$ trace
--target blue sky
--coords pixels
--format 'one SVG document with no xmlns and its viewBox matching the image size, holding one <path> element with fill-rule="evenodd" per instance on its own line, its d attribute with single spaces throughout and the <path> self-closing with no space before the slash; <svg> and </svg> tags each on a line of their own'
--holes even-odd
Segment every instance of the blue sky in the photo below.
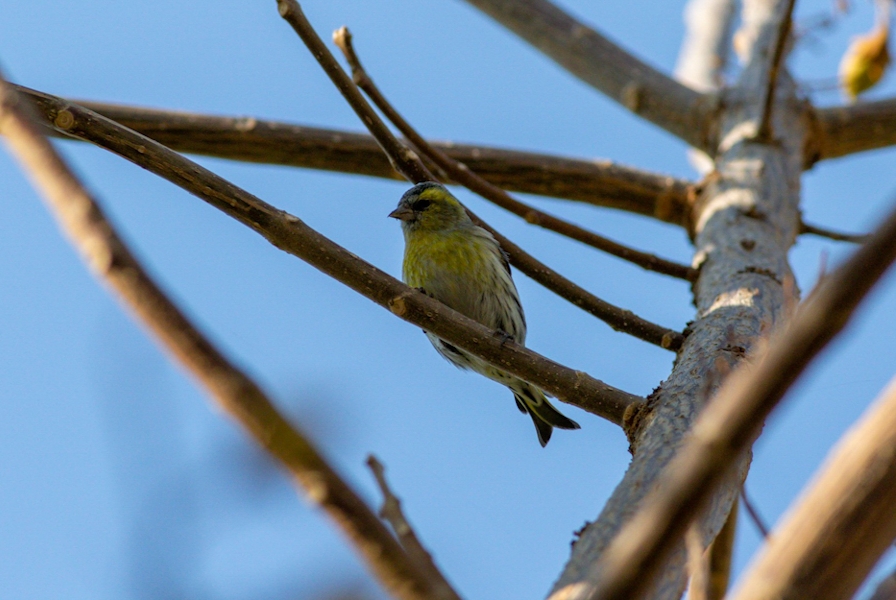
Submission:
<svg viewBox="0 0 896 600">
<path fill-rule="evenodd" d="M 294 487 L 157 347 L 85 269 L 6 152 L 1 152 L 0 174 L 0 451 L 0 591 L 8 598 L 188 598 L 227 599 L 313 597 L 348 588 L 379 594 L 351 551 L 325 518 L 296 495 Z M 583 424 L 580 432 L 557 431 L 546 450 L 539 447 L 530 421 L 516 411 L 509 391 L 483 378 L 454 369 L 434 352 L 421 332 L 302 263 L 188 194 L 99 149 L 68 142 L 58 144 L 160 283 L 229 356 L 241 364 L 316 441 L 359 492 L 374 505 L 380 498 L 363 463 L 368 452 L 377 453 L 415 526 L 452 582 L 469 598 L 540 598 L 546 593 L 568 556 L 572 531 L 594 519 L 628 464 L 627 444 L 619 428 L 566 405 L 562 411 Z M 357 131 L 362 127 L 278 13 L 274 2 L 0 1 L 0 65 L 11 80 L 56 95 L 215 114 L 244 115 Z M 323 37 L 346 24 L 370 73 L 405 116 L 429 137 L 617 162 L 692 179 L 683 144 L 603 98 L 462 1 L 304 2 L 303 7 Z M 784 511 L 836 441 L 892 375 L 896 283 L 891 275 L 874 293 L 857 319 L 810 370 L 769 422 L 756 450 L 747 490 L 770 522 Z M 355 176 L 200 159 L 200 163 L 304 221 L 386 271 L 398 276 L 403 243 L 397 222 L 385 218 L 407 185 Z M 528 321 L 530 348 L 633 393 L 648 394 L 668 373 L 673 355 L 618 333 L 517 274 Z M 533 254 L 600 296 L 664 325 L 680 328 L 693 316 L 687 284 L 652 274 L 522 222 L 462 190 L 455 190 L 477 213 Z M 896 151 L 882 150 L 818 165 L 804 177 L 804 214 L 811 222 L 859 232 L 870 228 L 896 196 Z M 682 34 L 682 3 L 638 0 L 562 4 L 659 69 L 673 70 Z M 532 196 L 532 203 L 639 248 L 687 263 L 691 248 L 683 231 L 642 217 Z M 802 82 L 830 79 L 849 37 L 871 26 L 871 4 L 856 2 L 853 15 L 799 48 L 791 64 Z M 802 290 L 811 289 L 824 256 L 835 264 L 849 247 L 804 236 L 790 254 Z M 742 520 L 736 548 L 736 571 L 741 571 L 760 542 L 753 526 Z M 806 18 L 828 10 L 828 2 L 806 1 L 797 12 Z M 883 98 L 896 92 L 892 79 L 870 95 Z M 819 105 L 840 102 L 831 92 L 813 95 Z"/>
</svg>

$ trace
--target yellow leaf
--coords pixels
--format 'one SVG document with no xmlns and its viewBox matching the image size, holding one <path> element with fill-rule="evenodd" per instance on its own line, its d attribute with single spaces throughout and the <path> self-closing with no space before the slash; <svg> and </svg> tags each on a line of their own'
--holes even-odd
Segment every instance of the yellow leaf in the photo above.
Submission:
<svg viewBox="0 0 896 600">
<path fill-rule="evenodd" d="M 839 70 L 841 86 L 846 94 L 853 100 L 860 94 L 878 83 L 882 77 L 890 61 L 890 57 L 887 46 L 889 29 L 885 26 L 879 26 L 867 34 L 855 38 L 845 53 L 841 61 Z"/>
</svg>

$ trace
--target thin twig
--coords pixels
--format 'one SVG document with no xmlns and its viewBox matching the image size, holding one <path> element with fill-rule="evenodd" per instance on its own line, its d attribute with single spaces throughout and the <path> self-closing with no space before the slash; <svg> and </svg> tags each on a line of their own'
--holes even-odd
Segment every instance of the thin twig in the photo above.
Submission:
<svg viewBox="0 0 896 600">
<path fill-rule="evenodd" d="M 750 518 L 763 538 L 768 538 L 770 529 L 747 494 L 745 486 L 742 486 L 740 493 L 741 499 Z"/>
<path fill-rule="evenodd" d="M 509 257 L 511 264 L 540 284 L 604 321 L 612 327 L 667 349 L 678 350 L 684 339 L 680 333 L 661 327 L 637 317 L 631 312 L 606 303 L 557 273 L 527 253 L 468 210 L 474 221 L 492 234 Z M 360 92 L 318 36 L 295 0 L 278 0 L 278 9 L 281 15 L 293 28 L 300 37 L 364 124 L 376 124 L 370 127 L 370 131 L 387 153 L 397 145 L 404 149 L 390 156 L 390 160 L 397 164 L 396 168 L 414 183 L 434 178 L 415 153 L 408 150 L 396 139 L 362 96 Z"/>
<path fill-rule="evenodd" d="M 812 225 L 801 220 L 800 229 L 800 234 L 809 234 L 827 238 L 832 240 L 860 244 L 868 240 L 869 234 L 850 234 L 836 231 Z"/>
<path fill-rule="evenodd" d="M 505 191 L 480 177 L 467 166 L 456 161 L 434 147 L 413 128 L 384 96 L 362 65 L 354 49 L 350 31 L 345 26 L 333 33 L 334 42 L 342 51 L 351 69 L 354 83 L 361 88 L 379 109 L 420 152 L 429 158 L 451 178 L 495 204 L 523 218 L 528 222 L 566 236 L 649 270 L 690 281 L 696 280 L 698 271 L 688 266 L 664 259 L 651 254 L 635 250 L 561 219 L 538 210 L 512 197 Z"/>
<path fill-rule="evenodd" d="M 310 168 L 402 180 L 372 136 L 343 130 L 324 129 L 250 117 L 226 117 L 79 100 L 64 100 L 75 103 L 103 115 L 176 151 L 248 162 Z M 689 181 L 643 171 L 605 160 L 577 159 L 477 145 L 448 142 L 429 143 L 501 189 L 575 201 L 628 212 L 687 227 L 695 184 Z M 56 97 L 16 85 L 18 91 L 31 97 L 34 102 Z M 48 128 L 49 135 L 60 136 L 59 132 Z"/>
<path fill-rule="evenodd" d="M 587 592 L 587 599 L 619 600 L 637 597 L 637 591 L 650 581 L 650 576 L 681 537 L 682 530 L 704 506 L 717 484 L 735 461 L 752 443 L 766 418 L 813 359 L 845 326 L 859 304 L 896 258 L 896 210 L 893 210 L 865 244 L 824 280 L 801 306 L 791 321 L 774 335 L 767 348 L 748 368 L 740 368 L 729 377 L 698 419 L 689 438 L 670 462 L 634 517 L 621 528 L 595 568 L 595 572 L 603 574 L 599 584 Z"/>
<path fill-rule="evenodd" d="M 768 70 L 768 80 L 765 88 L 761 114 L 756 136 L 757 140 L 764 142 L 770 142 L 773 138 L 771 123 L 772 111 L 778 77 L 785 52 L 792 23 L 792 15 L 796 0 L 788 0 L 785 8 L 786 12 L 779 26 L 775 43 Z"/>
<path fill-rule="evenodd" d="M 389 523 L 409 558 L 417 564 L 419 569 L 447 595 L 454 593 L 452 588 L 435 564 L 431 555 L 422 543 L 403 513 L 400 499 L 392 492 L 385 477 L 385 466 L 371 453 L 366 461 L 375 478 L 383 496 L 383 503 L 378 515 Z"/>
<path fill-rule="evenodd" d="M 458 596 L 437 594 L 432 582 L 426 578 L 373 513 L 327 463 L 310 442 L 283 417 L 259 387 L 220 353 L 169 299 L 146 272 L 92 198 L 28 117 L 27 107 L 0 76 L 0 128 L 18 158 L 44 196 L 49 208 L 97 277 L 105 281 L 169 351 L 177 361 L 193 375 L 224 410 L 228 413 L 263 447 L 280 460 L 302 486 L 310 499 L 323 508 L 353 543 L 384 587 L 397 597 L 410 600 L 449 599 Z"/>
<path fill-rule="evenodd" d="M 46 121 L 63 133 L 90 141 L 177 185 L 254 230 L 278 248 L 303 260 L 404 319 L 488 361 L 499 363 L 501 368 L 537 385 L 560 399 L 619 424 L 626 406 L 641 399 L 606 385 L 581 372 L 568 369 L 512 342 L 506 342 L 486 328 L 405 285 L 323 236 L 296 217 L 274 207 L 173 151 L 102 116 L 74 104 L 43 100 L 40 106 Z"/>
</svg>

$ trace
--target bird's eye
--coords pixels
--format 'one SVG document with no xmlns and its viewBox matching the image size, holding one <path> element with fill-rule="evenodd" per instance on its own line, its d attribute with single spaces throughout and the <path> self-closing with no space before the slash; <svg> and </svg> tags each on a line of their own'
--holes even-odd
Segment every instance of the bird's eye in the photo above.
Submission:
<svg viewBox="0 0 896 600">
<path fill-rule="evenodd" d="M 423 211 L 431 205 L 431 201 L 429 200 L 422 199 L 414 203 L 412 207 L 414 211 Z"/>
</svg>

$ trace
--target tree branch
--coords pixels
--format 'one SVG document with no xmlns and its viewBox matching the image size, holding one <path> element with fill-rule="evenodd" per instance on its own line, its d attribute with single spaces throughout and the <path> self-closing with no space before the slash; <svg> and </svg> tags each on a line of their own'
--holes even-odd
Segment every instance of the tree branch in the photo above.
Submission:
<svg viewBox="0 0 896 600">
<path fill-rule="evenodd" d="M 441 593 L 456 595 L 448 582 L 435 564 L 430 553 L 426 549 L 407 520 L 401 508 L 401 503 L 397 496 L 391 490 L 385 478 L 385 468 L 379 460 L 373 455 L 368 455 L 367 464 L 371 470 L 384 498 L 379 516 L 389 522 L 399 541 L 410 559 L 416 563 L 418 567 Z"/>
<path fill-rule="evenodd" d="M 277 247 L 305 261 L 402 318 L 490 362 L 496 361 L 501 368 L 537 385 L 551 394 L 565 388 L 557 398 L 619 423 L 626 406 L 640 398 L 606 385 L 579 371 L 574 371 L 544 358 L 512 342 L 505 342 L 488 329 L 414 290 L 369 264 L 317 232 L 296 217 L 274 207 L 173 151 L 102 116 L 73 104 L 58 105 L 44 102 L 40 107 L 46 119 L 62 133 L 90 141 L 173 183 L 251 228 Z M 514 370 L 522 367 L 528 374 L 522 375 Z"/>
<path fill-rule="evenodd" d="M 816 130 L 816 143 L 812 150 L 814 155 L 807 157 L 807 164 L 812 164 L 817 160 L 836 158 L 852 154 L 896 145 L 896 98 L 871 102 L 860 102 L 852 105 L 819 109 L 815 110 Z"/>
<path fill-rule="evenodd" d="M 707 593 L 707 600 L 724 600 L 730 581 L 734 542 L 736 537 L 739 504 L 735 501 L 722 529 L 713 541 L 708 550 L 709 566 L 709 583 Z"/>
<path fill-rule="evenodd" d="M 548 267 L 530 255 L 479 218 L 467 208 L 467 212 L 474 222 L 491 233 L 508 256 L 510 264 L 550 290 L 601 319 L 615 329 L 626 332 L 667 349 L 677 350 L 683 341 L 683 334 L 660 327 L 635 316 L 630 312 L 606 303 Z M 416 154 L 405 147 L 394 137 L 329 51 L 308 21 L 296 0 L 277 0 L 279 14 L 297 33 L 360 119 L 365 123 L 384 151 L 390 153 L 390 161 L 413 183 L 435 179 Z"/>
<path fill-rule="evenodd" d="M 763 538 L 768 538 L 769 534 L 769 528 L 763 519 L 747 493 L 745 485 L 741 490 L 740 498 L 750 518 Z"/>
<path fill-rule="evenodd" d="M 715 175 L 707 180 L 693 210 L 695 263 L 702 271 L 694 287 L 695 321 L 670 375 L 644 405 L 631 410 L 625 426 L 634 451 L 632 463 L 596 521 L 584 531 L 552 592 L 551 600 L 590 598 L 597 588 L 604 589 L 611 572 L 625 580 L 608 598 L 636 598 L 630 572 L 616 573 L 620 564 L 614 557 L 611 568 L 595 570 L 595 562 L 610 555 L 609 545 L 633 539 L 626 525 L 646 502 L 645 497 L 653 490 L 664 489 L 664 473 L 671 472 L 670 461 L 684 443 L 707 400 L 713 396 L 726 372 L 740 361 L 770 328 L 784 318 L 786 309 L 798 296 L 786 254 L 796 237 L 799 220 L 799 178 L 803 170 L 802 153 L 806 122 L 801 103 L 791 101 L 797 92 L 792 80 L 782 72 L 773 117 L 779 143 L 766 145 L 751 140 L 761 107 L 757 105 L 767 78 L 760 76 L 766 69 L 778 12 L 773 0 L 751 0 L 748 25 L 762 34 L 751 38 L 766 44 L 766 53 L 756 48 L 731 93 L 726 95 Z M 686 554 L 682 534 L 673 531 L 660 555 L 654 554 L 645 563 L 633 562 L 628 566 L 639 570 L 636 584 L 651 586 L 646 596 L 654 600 L 678 600 L 684 590 Z M 708 501 L 680 522 L 685 525 L 698 519 L 706 547 L 723 527 L 749 467 L 749 454 L 744 452 L 728 463 L 723 483 L 711 489 Z M 651 526 L 664 529 L 667 523 L 658 521 Z M 651 577 L 649 568 L 659 568 L 656 577 Z"/>
<path fill-rule="evenodd" d="M 691 281 L 696 279 L 697 271 L 687 266 L 627 247 L 576 225 L 538 210 L 517 200 L 501 189 L 484 180 L 466 166 L 455 161 L 429 144 L 402 116 L 384 96 L 361 64 L 353 46 L 351 34 L 345 26 L 334 33 L 334 42 L 342 51 L 352 71 L 353 80 L 375 104 L 386 117 L 422 154 L 430 159 L 452 179 L 488 200 L 531 223 L 563 235 L 652 271 Z"/>
<path fill-rule="evenodd" d="M 182 366 L 189 371 L 224 410 L 241 425 L 251 437 L 280 461 L 302 486 L 311 501 L 323 508 L 353 544 L 382 585 L 396 597 L 411 600 L 441 599 L 450 600 L 459 598 L 450 588 L 446 591 L 437 588 L 414 564 L 377 518 L 328 464 L 307 439 L 282 416 L 260 388 L 217 350 L 167 297 L 146 272 L 105 217 L 102 210 L 30 121 L 26 108 L 13 89 L 0 77 L 0 127 L 12 150 L 45 198 L 47 205 L 95 275 L 109 286 Z"/>
<path fill-rule="evenodd" d="M 318 169 L 401 180 L 372 136 L 347 131 L 315 128 L 251 117 L 223 117 L 77 100 L 60 100 L 78 104 L 109 118 L 176 151 L 241 161 Z M 654 174 L 606 161 L 576 159 L 483 146 L 430 141 L 429 143 L 498 187 L 513 191 L 572 200 L 647 216 L 685 227 L 694 189 L 693 183 L 668 176 Z M 17 90 L 39 101 L 41 97 L 59 99 L 18 85 Z M 49 128 L 50 135 L 62 135 Z"/>
<path fill-rule="evenodd" d="M 686 30 L 674 74 L 677 80 L 701 93 L 717 93 L 724 84 L 723 77 L 731 54 L 733 29 L 737 2 L 733 0 L 689 0 L 684 11 Z M 688 158 L 693 167 L 703 176 L 711 173 L 714 167 L 712 159 L 703 151 L 691 147 L 688 151 Z"/>
<path fill-rule="evenodd" d="M 680 84 L 634 57 L 601 35 L 546 0 L 466 0 L 472 5 L 484 12 L 544 53 L 569 72 L 633 112 L 662 128 L 691 145 L 707 152 L 714 152 L 715 125 L 715 100 L 711 97 L 700 94 Z"/>
<path fill-rule="evenodd" d="M 691 436 L 668 466 L 638 513 L 619 533 L 595 570 L 605 575 L 588 597 L 602 599 L 633 598 L 649 573 L 657 568 L 663 555 L 672 549 L 689 522 L 705 504 L 717 483 L 729 470 L 736 459 L 748 450 L 766 418 L 813 359 L 846 325 L 859 304 L 896 258 L 896 210 L 893 210 L 867 243 L 855 251 L 849 259 L 827 277 L 802 305 L 790 323 L 775 334 L 764 352 L 752 364 L 734 372 L 696 422 Z M 892 510 L 896 465 L 895 461 L 888 468 L 890 494 L 883 510 L 887 515 L 886 539 L 891 541 L 896 531 L 896 514 Z M 896 445 L 896 406 L 888 407 L 886 438 Z M 839 539 L 837 555 L 847 562 L 853 561 L 851 555 L 840 547 L 844 539 L 830 538 L 831 543 Z M 859 544 L 865 543 L 867 536 L 845 534 Z M 772 539 L 790 540 L 789 536 L 781 535 Z M 882 512 L 873 512 L 877 518 L 884 519 Z M 818 597 L 797 594 L 794 598 Z M 892 448 L 885 454 L 892 461 Z M 780 597 L 773 593 L 761 598 Z M 809 527 L 817 531 L 817 524 Z"/>
<path fill-rule="evenodd" d="M 688 600 L 724 600 L 730 579 L 732 558 L 738 515 L 738 503 L 735 502 L 720 532 L 708 547 L 704 551 L 703 535 L 694 524 L 687 530 L 685 542 L 688 554 L 689 581 L 687 595 Z"/>
<path fill-rule="evenodd" d="M 852 597 L 880 557 L 896 538 L 896 438 L 896 378 L 874 404 L 832 450 L 814 481 L 788 513 L 786 519 L 771 536 L 732 594 L 732 600 L 755 600 L 771 598 L 790 600 L 807 598 L 830 600 Z M 896 240 L 896 226 L 890 232 Z"/>
<path fill-rule="evenodd" d="M 787 0 L 787 2 L 779 5 L 785 14 L 777 19 L 779 25 L 772 54 L 771 54 L 767 71 L 767 83 L 763 90 L 763 100 L 761 104 L 762 109 L 757 129 L 757 139 L 764 142 L 771 142 L 773 138 L 771 119 L 779 72 L 781 68 L 791 28 L 792 15 L 796 0 Z"/>
<path fill-rule="evenodd" d="M 869 236 L 866 234 L 852 234 L 840 232 L 806 223 L 805 221 L 801 221 L 800 228 L 800 234 L 809 234 L 827 238 L 836 241 L 840 241 L 860 244 L 866 242 Z"/>
<path fill-rule="evenodd" d="M 686 34 L 680 52 L 675 70 L 675 76 L 678 81 L 702 93 L 718 91 L 723 83 L 723 74 L 728 62 L 731 49 L 731 38 L 737 3 L 733 0 L 690 0 L 685 7 Z"/>
</svg>

